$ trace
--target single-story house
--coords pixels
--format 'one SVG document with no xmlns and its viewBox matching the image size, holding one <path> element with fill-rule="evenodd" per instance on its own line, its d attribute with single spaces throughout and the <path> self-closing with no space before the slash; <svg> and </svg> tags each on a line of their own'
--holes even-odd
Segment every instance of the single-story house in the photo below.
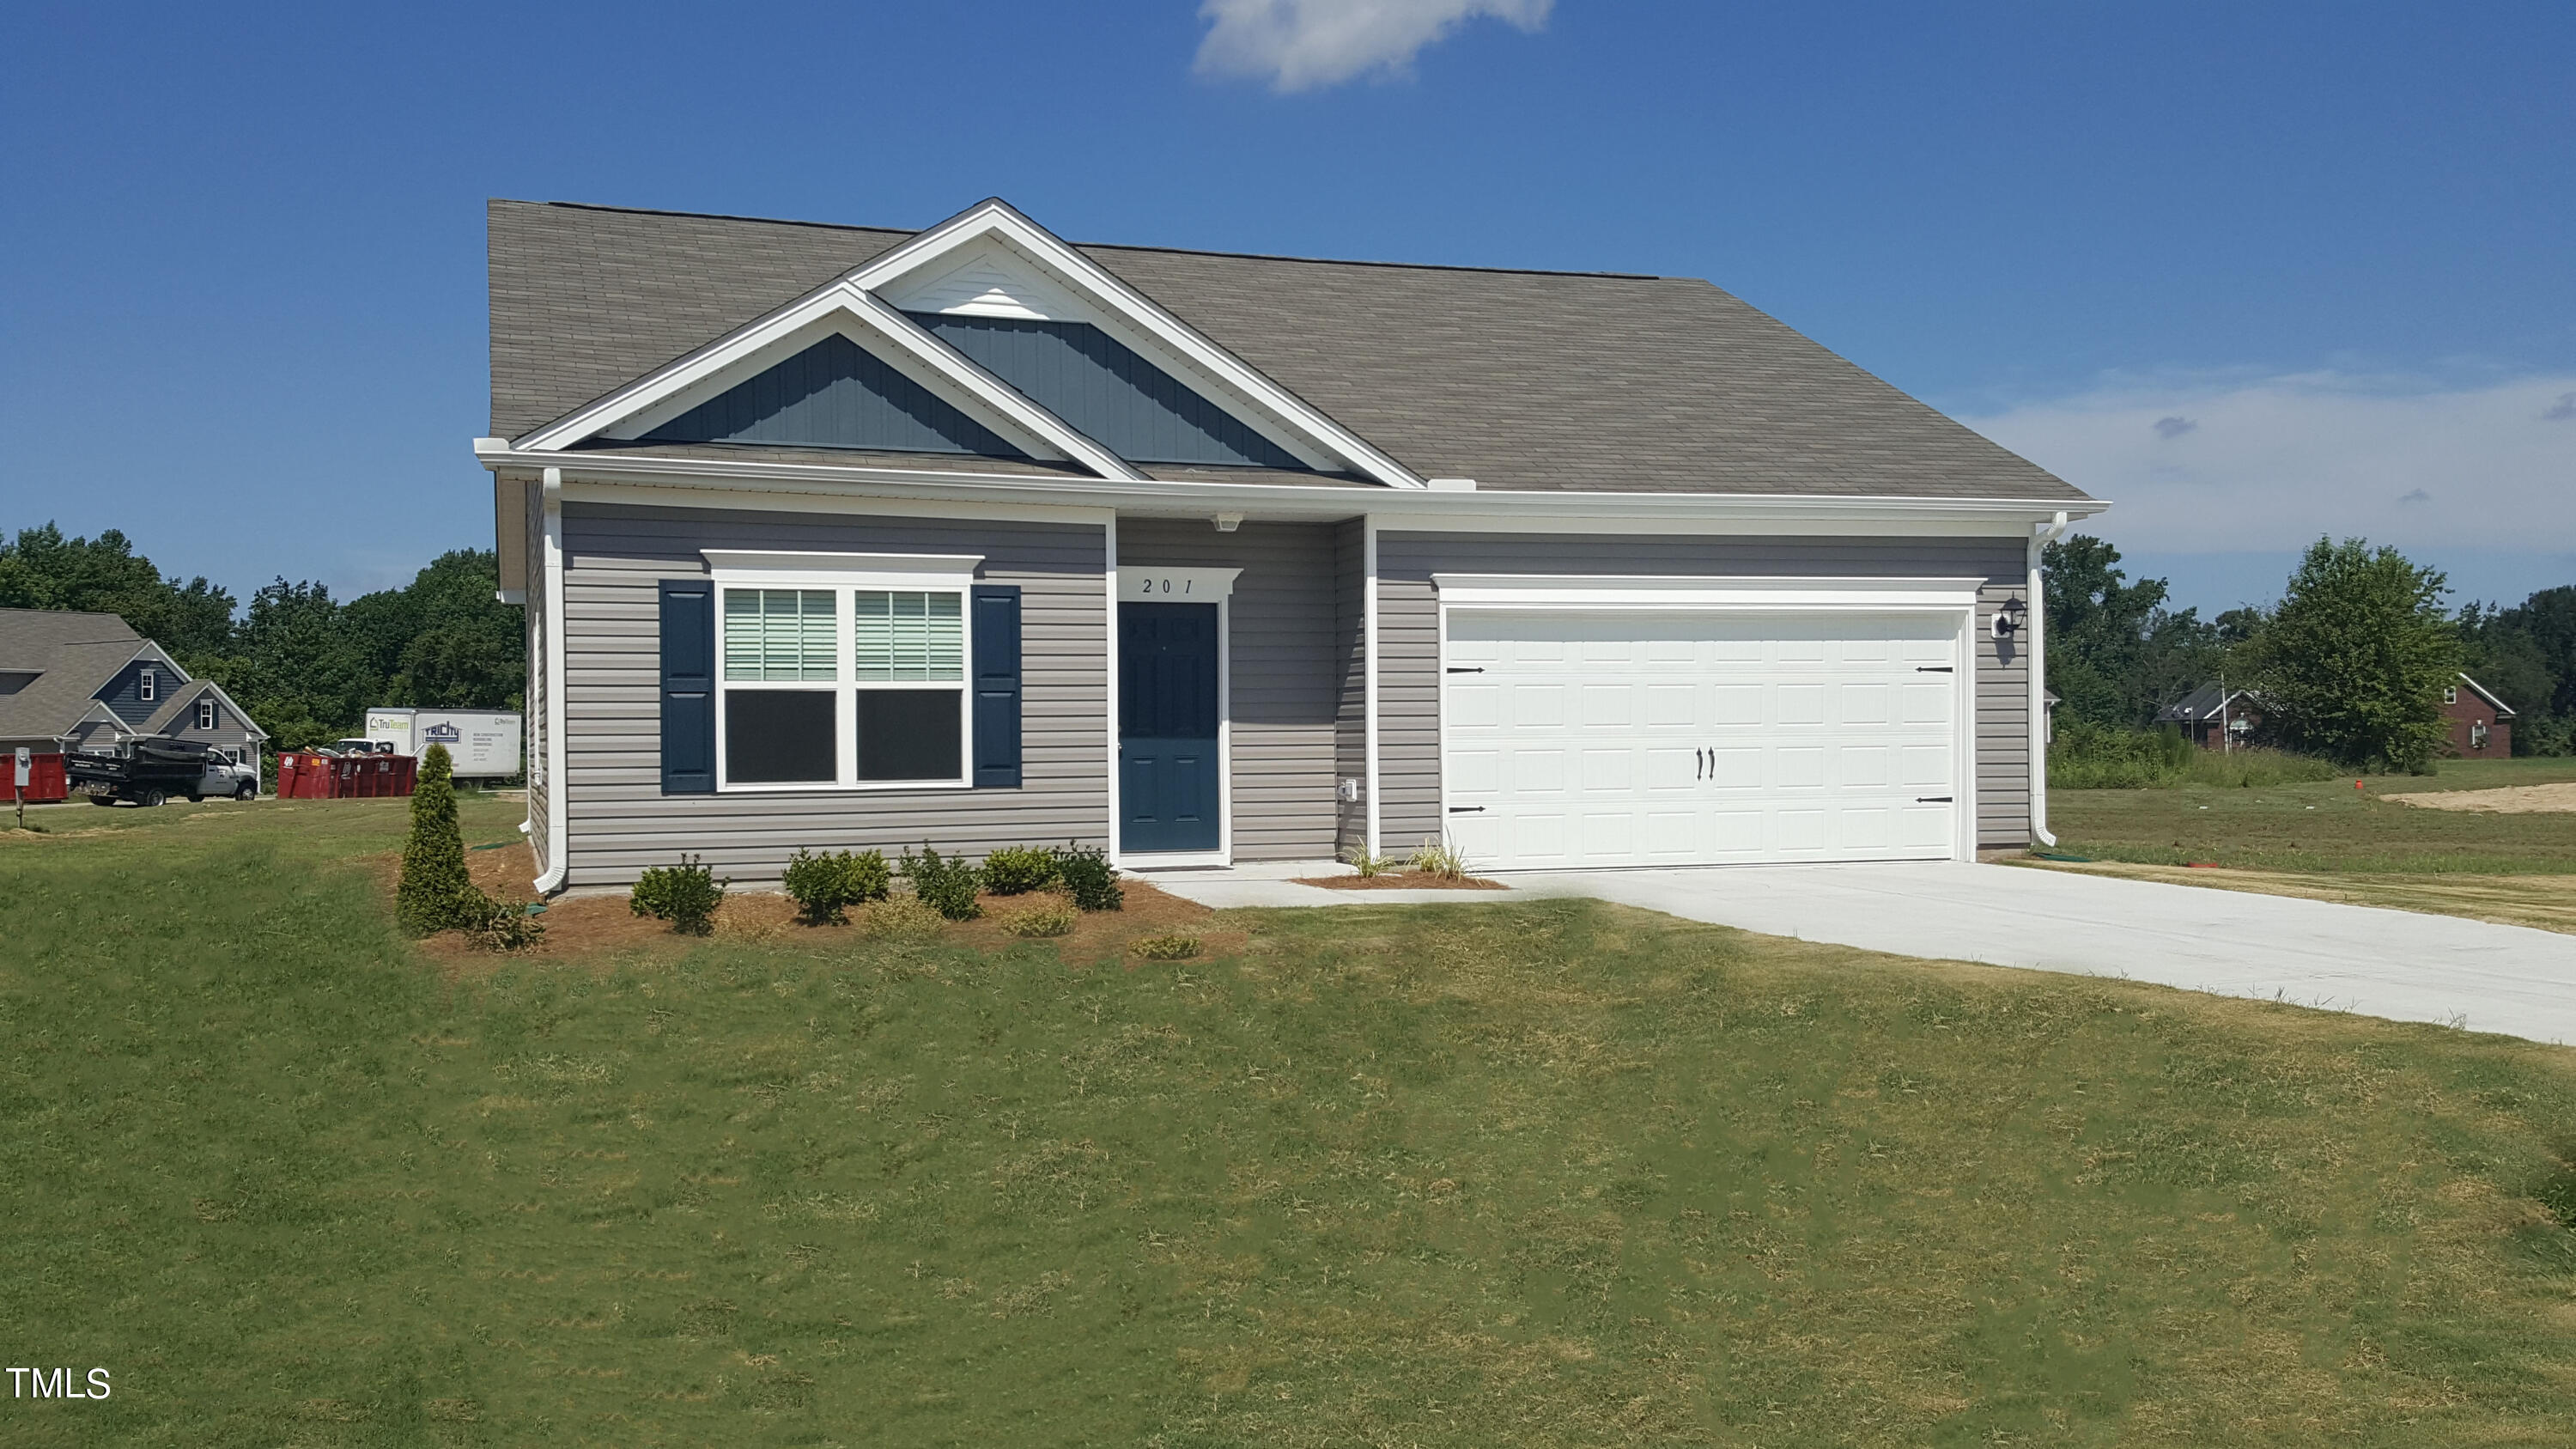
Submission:
<svg viewBox="0 0 2576 1449">
<path fill-rule="evenodd" d="M 2446 686 L 2443 692 L 2443 713 L 2449 726 L 2449 754 L 2467 758 L 2508 758 L 2511 754 L 2511 731 L 2515 710 L 2463 672 L 2455 685 Z"/>
<path fill-rule="evenodd" d="M 2180 700 L 2157 711 L 2156 724 L 2175 726 L 2183 735 L 2204 748 L 2220 749 L 2230 743 L 2241 745 L 2262 725 L 2265 717 L 2261 702 L 2247 689 L 2210 682 L 2195 689 Z"/>
<path fill-rule="evenodd" d="M 237 762 L 254 762 L 268 735 L 216 683 L 193 677 L 155 643 L 139 635 L 116 614 L 49 610 L 0 609 L 0 755 L 28 746 L 38 757 L 106 748 L 139 737 L 185 738 L 205 742 Z M 40 771 L 60 791 L 59 761 Z"/>
<path fill-rule="evenodd" d="M 1067 243 L 998 199 L 919 231 L 509 201 L 489 206 L 492 426 L 475 451 L 494 479 L 505 597 L 527 608 L 531 737 L 529 819 L 543 889 L 620 883 L 689 852 L 736 881 L 774 880 L 794 849 L 1097 843 L 1130 870 L 1396 852 L 1446 836 L 1481 870 L 1936 858 L 2045 839 L 2037 557 L 2042 543 L 2105 506 L 1702 280 L 1344 261 Z"/>
</svg>

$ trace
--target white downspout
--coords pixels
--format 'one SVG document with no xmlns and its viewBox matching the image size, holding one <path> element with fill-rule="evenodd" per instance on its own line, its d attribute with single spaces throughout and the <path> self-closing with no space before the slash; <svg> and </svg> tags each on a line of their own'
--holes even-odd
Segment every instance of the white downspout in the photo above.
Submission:
<svg viewBox="0 0 2576 1449">
<path fill-rule="evenodd" d="M 2054 848 L 2058 840 L 2047 828 L 2047 720 L 2044 678 L 2045 607 L 2043 588 L 2042 559 L 2044 546 L 2061 536 L 2069 526 L 2068 513 L 2060 511 L 2047 523 L 2035 525 L 2026 547 L 2028 631 L 2029 800 L 2031 833 L 2040 844 Z"/>
<path fill-rule="evenodd" d="M 1372 513 L 1363 517 L 1364 568 L 1363 629 L 1364 678 L 1364 728 L 1365 852 L 1374 859 L 1383 850 L 1380 784 L 1379 569 L 1378 517 Z"/>
<path fill-rule="evenodd" d="M 544 595 L 545 752 L 547 775 L 547 867 L 533 884 L 541 897 L 562 889 L 568 874 L 568 841 L 565 722 L 566 718 L 564 640 L 567 632 L 563 614 L 565 593 L 562 506 L 563 470 L 550 466 L 543 471 L 542 492 Z"/>
</svg>

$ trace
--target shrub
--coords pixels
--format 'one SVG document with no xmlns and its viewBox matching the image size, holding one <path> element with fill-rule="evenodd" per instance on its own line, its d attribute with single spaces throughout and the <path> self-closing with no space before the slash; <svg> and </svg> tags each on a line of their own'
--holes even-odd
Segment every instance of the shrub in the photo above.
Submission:
<svg viewBox="0 0 2576 1449">
<path fill-rule="evenodd" d="M 397 891 L 397 918 L 404 928 L 420 936 L 465 925 L 473 915 L 472 898 L 480 898 L 467 872 L 458 824 L 450 755 L 443 746 L 433 744 L 422 758 L 410 804 L 410 830 L 404 848 Z"/>
<path fill-rule="evenodd" d="M 1408 863 L 1412 869 L 1446 880 L 1462 880 L 1469 874 L 1465 858 L 1452 841 L 1444 836 L 1428 838 L 1413 853 Z"/>
<path fill-rule="evenodd" d="M 848 907 L 888 897 L 892 875 L 881 851 L 824 853 L 799 850 L 792 856 L 781 881 L 787 894 L 799 904 L 801 917 L 809 924 L 844 923 Z"/>
<path fill-rule="evenodd" d="M 1027 938 L 1052 938 L 1069 934 L 1079 922 L 1080 912 L 1068 901 L 1059 897 L 1041 897 L 1035 902 L 1001 918 L 1000 925 L 1007 934 Z"/>
<path fill-rule="evenodd" d="M 530 911 L 533 903 L 513 900 L 497 900 L 472 887 L 459 900 L 460 926 L 480 948 L 497 951 L 517 951 L 540 944 L 546 930 Z"/>
<path fill-rule="evenodd" d="M 2196 749 L 2184 772 L 2184 783 L 2233 788 L 2248 788 L 2336 779 L 2341 773 L 2332 761 L 2267 747 L 2255 746 L 2220 750 Z"/>
<path fill-rule="evenodd" d="M 868 937 L 897 940 L 920 940 L 936 936 L 946 923 L 945 917 L 913 896 L 891 896 L 862 906 L 856 921 L 857 930 Z"/>
<path fill-rule="evenodd" d="M 921 856 L 915 857 L 908 851 L 902 856 L 901 873 L 912 882 L 915 896 L 950 921 L 974 920 L 982 912 L 976 898 L 981 883 L 979 871 L 960 856 L 942 856 L 926 842 Z"/>
<path fill-rule="evenodd" d="M 1363 878 L 1373 878 L 1401 867 L 1403 862 L 1396 857 L 1370 854 L 1364 846 L 1353 848 L 1345 857 L 1347 863 L 1353 867 L 1357 875 Z"/>
<path fill-rule="evenodd" d="M 2331 779 L 2338 773 L 2331 762 L 2266 747 L 2241 747 L 2219 750 L 2198 747 L 2175 730 L 2127 731 L 2067 720 L 2049 749 L 2047 763 L 2049 785 L 2057 790 L 2170 788 L 2184 784 L 2229 787 L 2255 787 Z"/>
<path fill-rule="evenodd" d="M 1200 937 L 1184 933 L 1167 933 L 1140 937 L 1131 944 L 1133 954 L 1148 960 L 1168 961 L 1185 960 L 1197 955 L 1203 945 Z"/>
<path fill-rule="evenodd" d="M 1117 911 L 1123 909 L 1123 890 L 1101 847 L 1069 845 L 1054 852 L 1060 884 L 1077 909 L 1088 912 Z"/>
<path fill-rule="evenodd" d="M 692 935 L 708 935 L 714 915 L 725 896 L 728 882 L 717 882 L 700 858 L 683 855 L 678 865 L 651 868 L 642 873 L 629 896 L 632 913 L 670 922 L 675 933 Z"/>
<path fill-rule="evenodd" d="M 1009 847 L 991 852 L 982 864 L 983 888 L 991 894 L 1009 896 L 1045 890 L 1060 883 L 1060 867 L 1057 853 L 1049 847 Z"/>
</svg>

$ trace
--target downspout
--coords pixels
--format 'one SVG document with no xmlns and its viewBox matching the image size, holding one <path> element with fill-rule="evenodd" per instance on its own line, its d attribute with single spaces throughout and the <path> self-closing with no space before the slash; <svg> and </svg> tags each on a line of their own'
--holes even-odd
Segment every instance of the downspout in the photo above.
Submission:
<svg viewBox="0 0 2576 1449">
<path fill-rule="evenodd" d="M 543 512 L 545 728 L 547 811 L 547 867 L 533 884 L 539 896 L 550 895 L 564 886 L 568 873 L 568 842 L 565 721 L 564 600 L 565 596 L 562 503 L 563 476 L 560 467 L 545 468 L 541 491 Z"/>
<path fill-rule="evenodd" d="M 2042 560 L 2044 547 L 2064 534 L 2069 525 L 2068 513 L 2060 511 L 2047 523 L 2034 525 L 2026 548 L 2028 623 L 2028 690 L 2030 827 L 2033 838 L 2042 845 L 2054 847 L 2058 840 L 2047 828 L 2047 719 L 2044 674 L 2045 605 L 2043 589 Z"/>
</svg>

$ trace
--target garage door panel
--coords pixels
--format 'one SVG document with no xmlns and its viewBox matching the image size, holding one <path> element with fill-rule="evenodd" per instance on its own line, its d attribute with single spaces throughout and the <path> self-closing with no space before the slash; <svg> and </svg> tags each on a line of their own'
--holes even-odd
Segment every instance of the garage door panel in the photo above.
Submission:
<svg viewBox="0 0 2576 1449">
<path fill-rule="evenodd" d="M 1447 675 L 1444 722 L 1450 803 L 1467 809 L 1448 822 L 1463 849 L 1487 868 L 1947 856 L 1956 846 L 1961 676 L 1957 616 L 1564 615 L 1460 609 L 1449 614 L 1448 661 L 1483 672 Z"/>
</svg>

